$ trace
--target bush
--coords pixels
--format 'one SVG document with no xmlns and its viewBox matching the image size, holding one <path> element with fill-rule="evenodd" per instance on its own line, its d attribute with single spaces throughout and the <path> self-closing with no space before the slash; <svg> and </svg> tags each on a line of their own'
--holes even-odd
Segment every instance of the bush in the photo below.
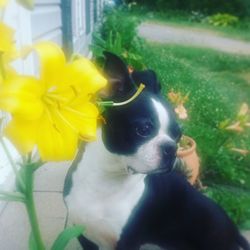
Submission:
<svg viewBox="0 0 250 250">
<path fill-rule="evenodd" d="M 199 11 L 203 13 L 209 14 L 213 14 L 221 12 L 225 13 L 229 13 L 238 16 L 242 17 L 246 17 L 250 15 L 250 0 L 229 0 L 231 1 L 225 0 L 157 0 L 153 1 L 149 0 L 137 0 L 136 2 L 139 4 L 146 5 L 157 10 L 162 11 L 171 9 L 174 10 L 183 10 L 191 12 L 192 11 Z M 127 2 L 132 2 L 131 0 L 127 0 Z"/>
<path fill-rule="evenodd" d="M 210 24 L 212 24 L 214 26 L 223 26 L 223 27 L 236 25 L 239 21 L 239 18 L 235 16 L 228 14 L 222 14 L 218 13 L 218 14 L 213 15 L 206 18 L 204 20 Z"/>
<path fill-rule="evenodd" d="M 93 40 L 92 51 L 94 56 L 99 63 L 102 64 L 104 58 L 103 55 L 103 51 L 109 51 L 114 53 L 121 57 L 129 65 L 135 68 L 140 69 L 144 67 L 140 53 L 142 49 L 142 43 L 140 39 L 137 34 L 137 30 L 138 20 L 135 18 L 127 15 L 126 11 L 122 11 L 119 9 L 113 9 L 106 14 L 100 29 L 95 32 L 93 36 Z"/>
</svg>

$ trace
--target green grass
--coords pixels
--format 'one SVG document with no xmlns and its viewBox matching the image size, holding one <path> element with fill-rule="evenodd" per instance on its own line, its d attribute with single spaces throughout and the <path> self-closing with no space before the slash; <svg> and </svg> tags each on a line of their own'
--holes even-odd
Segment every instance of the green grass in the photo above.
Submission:
<svg viewBox="0 0 250 250">
<path fill-rule="evenodd" d="M 194 135 L 204 149 L 201 150 L 214 153 L 218 148 L 215 150 L 213 145 L 221 145 L 223 141 L 228 135 L 226 132 L 218 129 L 220 123 L 227 118 L 232 118 L 239 110 L 241 103 L 250 101 L 250 79 L 245 79 L 242 75 L 250 71 L 250 58 L 230 55 L 206 49 L 198 49 L 174 45 L 169 46 L 150 44 L 144 52 L 144 63 L 150 68 L 154 69 L 157 73 L 163 85 L 163 93 L 166 93 L 172 89 L 186 93 L 190 93 L 190 99 L 187 105 L 189 112 L 189 120 L 183 124 L 188 133 Z M 237 135 L 237 137 L 250 135 L 249 131 L 242 135 Z M 218 135 L 223 137 L 220 142 Z M 204 144 L 204 138 L 209 140 Z M 248 145 L 250 148 L 250 136 Z"/>
<path fill-rule="evenodd" d="M 139 18 L 143 21 L 148 21 L 162 24 L 166 24 L 177 27 L 197 29 L 198 30 L 206 30 L 214 33 L 221 36 L 237 39 L 248 41 L 250 41 L 250 19 L 241 20 L 237 26 L 217 27 L 204 22 L 196 21 L 192 21 L 192 16 L 190 13 L 177 11 L 159 12 L 151 12 L 144 8 L 142 9 L 136 8 L 129 14 L 135 16 Z"/>
<path fill-rule="evenodd" d="M 229 143 L 234 143 L 240 147 L 244 147 L 250 149 L 250 129 L 241 134 L 231 134 L 219 128 L 220 123 L 226 119 L 234 117 L 243 102 L 250 104 L 250 78 L 244 77 L 250 70 L 250 58 L 221 53 L 206 49 L 200 49 L 171 45 L 148 44 L 142 54 L 145 64 L 156 71 L 162 84 L 164 95 L 172 89 L 184 93 L 190 93 L 189 100 L 186 106 L 188 110 L 189 117 L 187 121 L 181 122 L 183 127 L 184 133 L 190 135 L 197 141 L 198 149 L 202 164 L 202 182 L 210 187 L 207 192 L 211 197 L 215 199 L 226 208 L 229 213 L 239 225 L 246 226 L 246 221 L 250 220 L 250 156 L 244 157 L 236 153 L 231 152 L 227 147 Z M 236 204 L 240 204 L 239 208 L 235 208 Z M 240 191 L 241 195 L 237 195 Z"/>
</svg>

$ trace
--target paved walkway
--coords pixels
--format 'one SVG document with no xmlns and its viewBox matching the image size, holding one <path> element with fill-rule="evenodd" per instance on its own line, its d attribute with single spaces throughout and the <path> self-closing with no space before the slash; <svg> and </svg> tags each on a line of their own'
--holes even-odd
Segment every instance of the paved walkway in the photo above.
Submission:
<svg viewBox="0 0 250 250">
<path fill-rule="evenodd" d="M 189 28 L 177 27 L 162 24 L 148 23 L 147 22 L 141 24 L 138 29 L 139 35 L 149 40 L 154 42 L 175 44 L 179 44 L 190 45 L 198 47 L 205 47 L 214 49 L 219 50 L 224 52 L 233 53 L 244 55 L 250 55 L 250 42 L 246 42 L 234 39 L 222 37 L 216 35 L 212 32 Z"/>
<path fill-rule="evenodd" d="M 49 249 L 59 233 L 63 230 L 65 224 L 66 210 L 62 196 L 62 192 L 64 180 L 69 164 L 67 163 L 57 163 L 55 164 L 46 165 L 37 170 L 35 181 L 35 199 L 42 233 L 44 241 L 45 241 L 46 249 Z M 0 212 L 0 250 L 28 250 L 28 241 L 30 229 L 25 209 L 23 205 L 15 202 L 9 202 Z M 81 248 L 76 240 L 73 240 L 66 249 L 69 250 L 80 250 Z"/>
</svg>

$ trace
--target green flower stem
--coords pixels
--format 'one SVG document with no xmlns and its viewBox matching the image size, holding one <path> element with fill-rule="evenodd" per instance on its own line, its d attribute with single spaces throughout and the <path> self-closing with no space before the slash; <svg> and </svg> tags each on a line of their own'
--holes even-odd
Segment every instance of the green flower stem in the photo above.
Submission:
<svg viewBox="0 0 250 250">
<path fill-rule="evenodd" d="M 22 167 L 26 168 L 25 169 L 26 190 L 25 194 L 26 200 L 26 208 L 28 215 L 31 228 L 34 239 L 36 244 L 37 250 L 45 250 L 44 244 L 42 239 L 37 216 L 34 200 L 33 190 L 34 182 L 34 171 L 32 167 L 28 164 Z"/>
<path fill-rule="evenodd" d="M 26 200 L 23 194 L 18 192 L 12 192 L 4 191 L 0 191 L 0 200 L 11 201 L 24 202 L 25 204 Z"/>
<path fill-rule="evenodd" d="M 0 142 L 13 169 L 15 173 L 18 183 L 21 188 L 21 193 L 15 193 L 0 191 L 0 199 L 8 201 L 17 201 L 24 202 L 25 204 L 33 236 L 36 244 L 37 250 L 46 250 L 43 243 L 39 226 L 34 201 L 33 191 L 34 181 L 34 173 L 37 168 L 43 164 L 39 162 L 37 164 L 33 164 L 28 162 L 22 166 L 24 175 L 20 175 L 20 173 L 17 169 L 14 161 L 2 137 L 0 135 Z"/>
<path fill-rule="evenodd" d="M 19 173 L 18 169 L 17 169 L 14 161 L 2 137 L 0 135 L 0 143 L 2 146 L 9 161 L 16 176 L 18 182 L 22 190 L 26 189 L 25 188 L 24 182 L 20 174 Z"/>
</svg>

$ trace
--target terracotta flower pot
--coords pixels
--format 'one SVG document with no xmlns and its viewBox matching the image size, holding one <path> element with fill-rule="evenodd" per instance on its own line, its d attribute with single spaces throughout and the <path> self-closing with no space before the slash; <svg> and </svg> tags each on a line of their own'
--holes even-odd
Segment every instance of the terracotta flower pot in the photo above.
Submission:
<svg viewBox="0 0 250 250">
<path fill-rule="evenodd" d="M 184 164 L 184 166 L 189 174 L 188 175 L 188 179 L 191 184 L 194 185 L 196 181 L 199 174 L 200 165 L 200 161 L 196 151 L 196 143 L 192 138 L 187 136 L 182 136 L 184 137 L 180 140 L 183 141 L 185 141 L 185 146 L 180 145 L 180 146 L 177 152 L 177 156 L 181 159 Z"/>
</svg>

